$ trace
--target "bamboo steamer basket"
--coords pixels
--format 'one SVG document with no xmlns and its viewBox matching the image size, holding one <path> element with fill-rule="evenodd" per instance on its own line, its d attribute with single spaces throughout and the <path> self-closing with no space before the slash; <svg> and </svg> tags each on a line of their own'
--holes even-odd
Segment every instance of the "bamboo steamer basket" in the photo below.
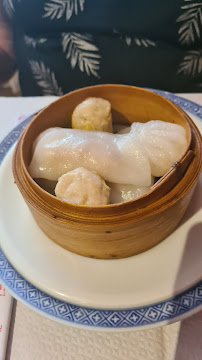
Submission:
<svg viewBox="0 0 202 360">
<path fill-rule="evenodd" d="M 114 259 L 127 257 L 138 254 L 151 248 L 163 240 L 176 228 L 183 216 L 191 199 L 201 168 L 201 137 L 198 130 L 190 118 L 180 108 L 161 96 L 150 91 L 130 86 L 118 85 L 98 85 L 74 91 L 60 98 L 36 115 L 23 132 L 16 146 L 13 158 L 13 172 L 15 181 L 37 224 L 48 237 L 56 243 L 69 251 L 85 256 L 100 259 Z M 71 127 L 71 116 L 74 109 L 79 103 L 90 96 L 101 97 L 109 100 L 112 106 L 112 112 L 113 122 L 119 124 L 127 124 L 135 121 L 144 122 L 151 120 L 161 120 L 178 124 L 185 128 L 187 136 L 187 148 L 181 159 L 171 167 L 168 173 L 161 178 L 151 189 L 148 193 L 137 199 L 123 203 L 104 206 L 80 206 L 61 201 L 41 188 L 30 176 L 28 170 L 32 155 L 32 145 L 37 136 L 48 127 Z"/>
</svg>

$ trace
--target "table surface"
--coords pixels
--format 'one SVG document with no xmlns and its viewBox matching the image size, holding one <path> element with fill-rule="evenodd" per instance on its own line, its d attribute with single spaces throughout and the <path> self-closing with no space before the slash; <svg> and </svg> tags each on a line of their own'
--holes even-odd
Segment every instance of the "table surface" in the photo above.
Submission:
<svg viewBox="0 0 202 360">
<path fill-rule="evenodd" d="M 202 312 L 176 323 L 162 327 L 142 331 L 118 332 L 110 332 L 86 330 L 72 327 L 58 323 L 34 312 L 18 301 L 14 301 L 6 358 L 8 360 L 24 360 L 47 359 L 90 360 L 94 359 L 99 360 L 118 359 L 149 360 L 181 360 L 185 359 L 202 360 Z M 56 99 L 53 97 L 17 98 L 5 98 L 1 97 L 0 102 L 1 115 L 0 122 L 0 140 L 26 117 L 40 109 Z M 202 105 L 202 94 L 177 94 L 183 97 Z"/>
</svg>

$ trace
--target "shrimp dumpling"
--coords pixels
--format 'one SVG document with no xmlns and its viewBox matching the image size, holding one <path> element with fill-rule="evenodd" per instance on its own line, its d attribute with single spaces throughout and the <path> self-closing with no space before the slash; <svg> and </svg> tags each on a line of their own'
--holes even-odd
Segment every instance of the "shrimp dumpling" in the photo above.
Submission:
<svg viewBox="0 0 202 360">
<path fill-rule="evenodd" d="M 100 98 L 93 97 L 89 97 L 81 103 L 77 105 L 73 112 L 72 117 L 72 128 L 76 129 L 89 130 L 99 131 L 112 132 L 112 123 L 111 106 L 110 102 L 104 99 Z"/>
<path fill-rule="evenodd" d="M 106 185 L 105 181 L 100 178 L 97 174 L 91 172 L 84 168 L 80 167 L 61 176 L 58 180 L 55 190 L 56 197 L 63 201 L 74 204 L 79 205 L 97 206 L 102 205 L 108 205 L 109 201 L 110 188 Z"/>
<path fill-rule="evenodd" d="M 144 149 L 147 154 L 149 158 L 151 168 L 151 172 L 153 176 L 158 177 L 165 175 L 173 164 L 181 158 L 186 149 L 187 145 L 187 141 L 185 129 L 182 126 L 168 122 L 157 120 L 153 120 L 146 123 L 133 123 L 131 127 L 131 132 L 134 133 L 135 138 L 139 141 L 140 147 Z"/>
<path fill-rule="evenodd" d="M 138 186 L 131 184 L 125 184 L 107 183 L 110 188 L 110 201 L 112 204 L 115 203 L 120 203 L 131 200 L 135 199 L 145 194 L 149 191 L 151 187 L 154 183 L 154 177 L 152 177 L 151 185 L 149 186 Z"/>
<path fill-rule="evenodd" d="M 138 145 L 134 137 L 131 133 L 120 135 L 112 134 L 105 132 L 89 131 L 85 131 L 77 129 L 59 128 L 52 128 L 44 131 L 34 143 L 33 155 L 31 163 L 29 167 L 30 175 L 34 178 L 43 178 L 57 181 L 59 177 L 68 172 L 80 167 L 84 167 L 88 170 L 97 174 L 106 181 L 124 184 L 134 184 L 148 187 L 151 183 L 151 171 L 148 157 L 145 153 Z"/>
</svg>

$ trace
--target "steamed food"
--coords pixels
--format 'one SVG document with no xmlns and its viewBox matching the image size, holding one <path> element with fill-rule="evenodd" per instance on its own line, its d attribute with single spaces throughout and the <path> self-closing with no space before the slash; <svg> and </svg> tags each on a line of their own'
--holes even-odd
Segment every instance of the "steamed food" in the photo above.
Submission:
<svg viewBox="0 0 202 360">
<path fill-rule="evenodd" d="M 31 176 L 35 179 L 50 181 L 58 182 L 55 189 L 56 196 L 63 201 L 79 205 L 103 205 L 127 201 L 141 196 L 149 191 L 154 182 L 154 177 L 160 177 L 165 175 L 173 164 L 181 158 L 187 147 L 186 133 L 184 128 L 176 124 L 159 120 L 152 120 L 145 123 L 136 122 L 129 126 L 119 126 L 118 133 L 112 134 L 112 126 L 111 105 L 107 100 L 99 98 L 88 98 L 76 107 L 72 115 L 72 128 L 50 128 L 44 131 L 38 136 L 33 145 L 33 156 L 29 168 Z M 109 188 L 104 182 L 108 182 Z"/>
<path fill-rule="evenodd" d="M 86 169 L 81 167 L 71 171 L 61 176 L 58 180 L 55 190 L 56 197 L 57 197 L 63 201 L 78 205 L 106 205 L 109 203 L 109 199 L 110 189 L 102 179 L 96 174 L 91 172 Z"/>
<path fill-rule="evenodd" d="M 151 186 L 151 176 L 162 176 L 167 172 L 174 162 L 179 160 L 186 148 L 186 136 L 185 131 L 181 126 L 160 121 L 150 121 L 144 124 L 140 123 L 133 123 L 130 132 L 126 134 L 111 134 L 104 132 L 87 131 L 65 128 L 54 128 L 46 130 L 40 134 L 35 143 L 34 154 L 29 168 L 32 178 L 45 178 L 51 180 L 56 180 L 65 173 L 79 167 L 84 167 L 90 171 L 95 172 L 105 180 L 111 182 L 122 184 L 133 184 L 139 186 Z"/>
<path fill-rule="evenodd" d="M 100 98 L 93 97 L 89 97 L 77 106 L 74 111 L 72 115 L 72 128 L 76 129 L 100 131 L 108 132 L 112 133 L 112 123 L 111 106 L 110 102 L 104 99 Z"/>
<path fill-rule="evenodd" d="M 133 123 L 131 126 L 131 131 L 134 135 L 137 141 L 139 141 L 141 148 L 143 148 L 147 155 L 148 155 L 151 168 L 151 172 L 153 176 L 158 177 L 165 175 L 172 165 L 174 163 L 179 160 L 185 151 L 186 150 L 187 142 L 185 129 L 179 125 L 171 123 L 158 120 L 154 120 L 146 123 Z"/>
<path fill-rule="evenodd" d="M 65 128 L 52 128 L 44 131 L 40 136 L 39 141 L 36 140 L 33 157 L 29 168 L 32 178 L 45 178 L 51 180 L 56 180 L 64 174 L 76 168 L 83 167 L 90 171 L 98 174 L 103 179 L 110 182 L 125 184 L 133 184 L 147 186 L 151 185 L 151 173 L 149 161 L 147 154 L 141 149 L 136 140 L 133 133 L 122 135 L 111 134 L 104 132 L 87 131 Z"/>
<path fill-rule="evenodd" d="M 151 187 L 154 183 L 154 177 L 152 177 L 152 181 L 151 186 L 138 186 L 131 184 L 124 184 L 108 183 L 108 185 L 110 188 L 110 202 L 113 203 L 119 203 L 135 199 L 145 194 L 149 191 Z"/>
</svg>

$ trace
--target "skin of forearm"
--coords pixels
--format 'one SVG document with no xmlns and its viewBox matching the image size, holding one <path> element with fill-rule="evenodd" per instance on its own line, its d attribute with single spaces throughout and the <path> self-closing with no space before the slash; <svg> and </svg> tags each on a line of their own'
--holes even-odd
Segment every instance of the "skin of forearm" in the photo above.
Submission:
<svg viewBox="0 0 202 360">
<path fill-rule="evenodd" d="M 13 36 L 12 29 L 10 25 L 9 20 L 6 15 L 3 8 L 2 1 L 3 0 L 0 0 L 0 84 L 3 84 L 7 82 L 11 77 L 15 71 L 16 69 L 15 57 L 14 53 L 13 42 Z"/>
<path fill-rule="evenodd" d="M 0 49 L 7 53 L 14 61 L 15 56 L 14 55 L 13 40 L 13 36 L 12 29 L 10 25 L 9 20 L 6 15 L 4 9 L 3 10 L 2 0 L 0 0 Z"/>
</svg>

